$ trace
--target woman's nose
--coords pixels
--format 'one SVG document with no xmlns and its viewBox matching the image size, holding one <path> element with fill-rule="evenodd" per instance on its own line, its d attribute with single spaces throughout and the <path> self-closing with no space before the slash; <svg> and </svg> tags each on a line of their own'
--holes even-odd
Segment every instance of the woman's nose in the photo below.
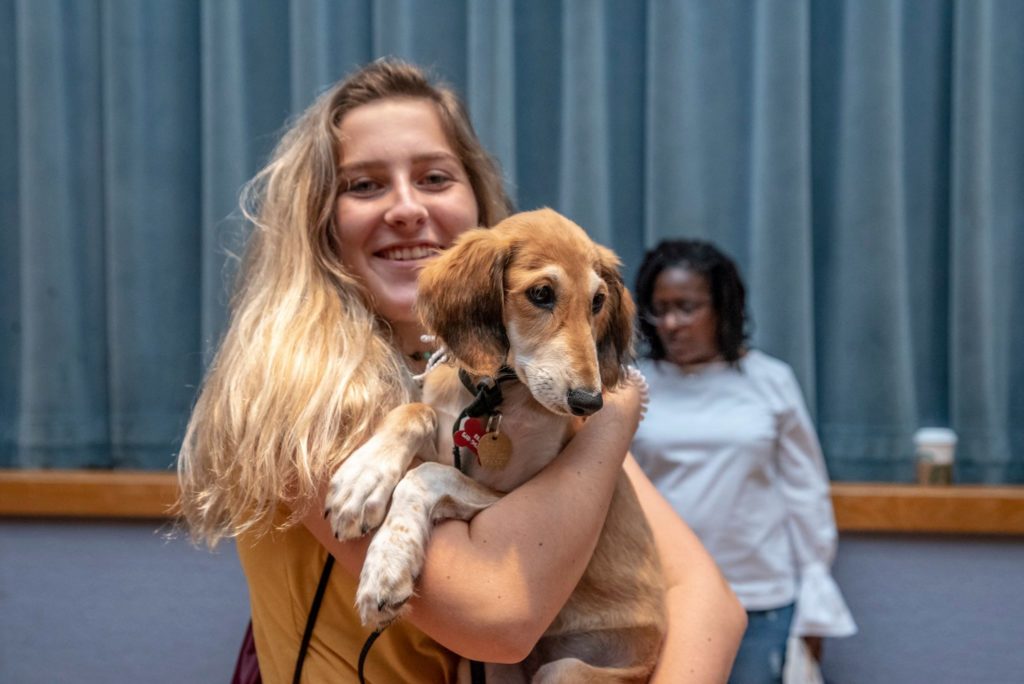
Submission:
<svg viewBox="0 0 1024 684">
<path fill-rule="evenodd" d="M 408 228 L 417 227 L 425 221 L 428 215 L 428 211 L 421 201 L 414 187 L 407 183 L 400 183 L 395 186 L 392 205 L 386 210 L 384 218 L 389 225 L 401 228 Z"/>
<path fill-rule="evenodd" d="M 661 317 L 661 323 L 665 328 L 674 329 L 684 327 L 689 321 L 688 317 L 680 311 L 672 309 Z"/>
</svg>

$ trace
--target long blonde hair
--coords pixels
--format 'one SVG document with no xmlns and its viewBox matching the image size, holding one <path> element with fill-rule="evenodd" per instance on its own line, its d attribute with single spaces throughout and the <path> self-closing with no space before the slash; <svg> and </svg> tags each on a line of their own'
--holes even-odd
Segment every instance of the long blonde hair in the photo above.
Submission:
<svg viewBox="0 0 1024 684">
<path fill-rule="evenodd" d="M 241 209 L 253 228 L 236 283 L 228 327 L 196 401 L 178 459 L 179 510 L 194 537 L 215 544 L 221 537 L 268 530 L 279 504 L 292 508 L 291 524 L 307 510 L 325 477 L 356 447 L 367 439 L 387 410 L 411 398 L 403 358 L 392 345 L 388 325 L 376 316 L 369 293 L 344 267 L 338 252 L 334 224 L 341 145 L 339 129 L 343 115 L 362 104 L 393 97 L 423 98 L 434 103 L 453 149 L 463 162 L 477 200 L 481 225 L 492 225 L 509 213 L 510 207 L 497 166 L 479 143 L 462 102 L 448 86 L 431 82 L 419 68 L 396 60 L 376 60 L 328 90 L 295 121 L 276 147 L 271 160 L 243 189 Z"/>
</svg>

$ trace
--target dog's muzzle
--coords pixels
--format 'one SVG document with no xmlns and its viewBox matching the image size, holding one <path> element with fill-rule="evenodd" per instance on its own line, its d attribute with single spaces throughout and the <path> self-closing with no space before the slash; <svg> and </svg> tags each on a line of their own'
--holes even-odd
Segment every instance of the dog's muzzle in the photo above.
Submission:
<svg viewBox="0 0 1024 684">
<path fill-rule="evenodd" d="M 575 416 L 587 416 L 593 414 L 604 406 L 601 392 L 591 392 L 586 390 L 574 389 L 567 392 L 567 402 L 570 409 Z"/>
</svg>

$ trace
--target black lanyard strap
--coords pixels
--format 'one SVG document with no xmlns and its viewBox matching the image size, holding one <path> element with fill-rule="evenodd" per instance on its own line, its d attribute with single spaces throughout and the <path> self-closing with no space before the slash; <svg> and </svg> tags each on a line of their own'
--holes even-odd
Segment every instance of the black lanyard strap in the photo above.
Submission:
<svg viewBox="0 0 1024 684">
<path fill-rule="evenodd" d="M 334 563 L 334 556 L 328 553 L 308 616 L 301 644 L 298 653 L 293 676 L 293 684 L 299 684 L 306 654 L 309 646 L 314 628 Z"/>
</svg>

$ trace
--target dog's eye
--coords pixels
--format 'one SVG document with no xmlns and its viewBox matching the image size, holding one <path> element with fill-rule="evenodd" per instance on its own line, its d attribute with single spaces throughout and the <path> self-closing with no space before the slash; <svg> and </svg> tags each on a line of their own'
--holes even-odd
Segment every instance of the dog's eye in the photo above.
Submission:
<svg viewBox="0 0 1024 684">
<path fill-rule="evenodd" d="M 550 310 L 554 308 L 555 300 L 555 294 L 552 288 L 546 285 L 542 285 L 533 287 L 527 290 L 526 295 L 531 303 L 540 308 Z"/>
<path fill-rule="evenodd" d="M 603 293 L 597 293 L 594 297 L 592 303 L 592 314 L 597 315 L 602 309 L 606 299 L 606 295 Z"/>
</svg>

